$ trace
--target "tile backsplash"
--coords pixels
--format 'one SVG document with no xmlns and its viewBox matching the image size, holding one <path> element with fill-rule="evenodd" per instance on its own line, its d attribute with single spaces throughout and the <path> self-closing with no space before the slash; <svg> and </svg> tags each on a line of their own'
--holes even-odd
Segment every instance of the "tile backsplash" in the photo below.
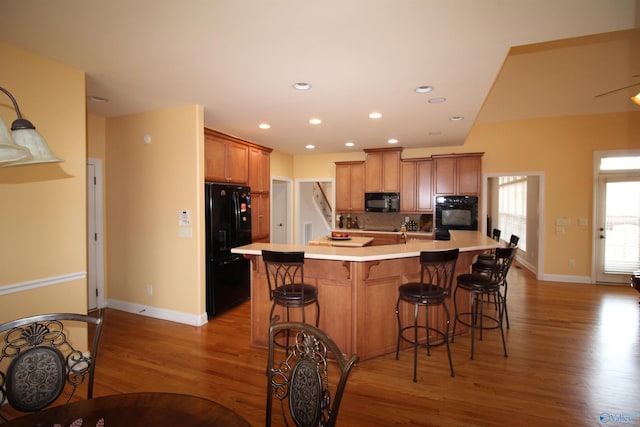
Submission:
<svg viewBox="0 0 640 427">
<path fill-rule="evenodd" d="M 399 230 L 401 225 L 407 218 L 414 221 L 418 224 L 418 231 L 424 231 L 431 232 L 433 227 L 433 218 L 432 214 L 416 214 L 388 213 L 373 212 L 367 213 L 350 214 L 352 224 L 357 220 L 358 228 L 363 229 L 378 230 L 395 229 Z M 344 213 L 338 213 L 335 223 L 335 228 L 339 230 L 339 217 L 342 216 L 343 220 L 343 229 L 347 229 L 347 218 L 348 214 Z"/>
</svg>

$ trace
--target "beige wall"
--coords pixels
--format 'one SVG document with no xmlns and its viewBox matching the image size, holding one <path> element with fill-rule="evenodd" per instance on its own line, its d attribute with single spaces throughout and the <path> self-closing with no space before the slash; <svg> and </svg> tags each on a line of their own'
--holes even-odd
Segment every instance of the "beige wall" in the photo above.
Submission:
<svg viewBox="0 0 640 427">
<path fill-rule="evenodd" d="M 43 58 L 0 42 L 0 54 L 1 86 L 11 92 L 16 99 L 24 117 L 31 121 L 47 141 L 53 152 L 66 161 L 54 164 L 38 164 L 0 169 L 0 321 L 43 312 L 68 311 L 87 312 L 86 279 L 86 132 L 85 109 L 85 77 L 82 71 Z M 0 94 L 0 115 L 9 128 L 16 116 L 12 105 L 6 94 Z"/>
<path fill-rule="evenodd" d="M 109 302 L 128 303 L 125 308 L 146 307 L 149 314 L 151 307 L 198 316 L 205 312 L 203 201 L 204 189 L 204 135 L 203 108 L 199 106 L 182 107 L 108 119 L 106 123 L 106 204 L 108 277 L 107 294 Z M 179 210 L 189 210 L 191 214 L 191 227 L 179 227 Z M 178 232 L 190 232 L 193 237 L 180 237 Z M 148 134 L 152 141 L 147 144 L 142 140 Z M 152 285 L 152 295 L 147 292 L 147 285 Z"/>
</svg>

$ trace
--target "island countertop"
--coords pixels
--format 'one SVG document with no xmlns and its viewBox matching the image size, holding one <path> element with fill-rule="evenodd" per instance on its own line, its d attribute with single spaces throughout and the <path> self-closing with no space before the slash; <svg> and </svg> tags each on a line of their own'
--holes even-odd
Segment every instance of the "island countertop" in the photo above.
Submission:
<svg viewBox="0 0 640 427">
<path fill-rule="evenodd" d="M 459 248 L 461 252 L 489 250 L 499 246 L 497 242 L 478 231 L 450 230 L 451 241 L 437 240 L 411 239 L 410 234 L 406 243 L 391 245 L 355 247 L 346 247 L 265 243 L 255 243 L 231 249 L 232 253 L 248 255 L 261 255 L 261 250 L 282 251 L 305 251 L 305 258 L 314 259 L 361 262 L 416 257 L 423 251 L 438 251 Z"/>
</svg>

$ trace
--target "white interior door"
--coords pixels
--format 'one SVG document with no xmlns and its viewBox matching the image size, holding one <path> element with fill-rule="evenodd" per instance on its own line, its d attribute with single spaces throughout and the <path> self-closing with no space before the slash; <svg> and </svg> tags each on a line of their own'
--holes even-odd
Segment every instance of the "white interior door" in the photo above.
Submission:
<svg viewBox="0 0 640 427">
<path fill-rule="evenodd" d="M 93 310 L 97 308 L 97 288 L 96 249 L 97 238 L 95 217 L 96 213 L 96 203 L 95 186 L 96 178 L 94 165 L 90 163 L 87 167 L 87 205 L 88 217 L 87 221 L 88 227 L 87 235 L 88 241 L 87 248 L 88 264 L 87 268 L 88 302 L 88 310 Z"/>
<path fill-rule="evenodd" d="M 288 239 L 290 223 L 288 213 L 290 210 L 290 182 L 278 180 L 272 180 L 271 199 L 271 243 L 289 243 Z"/>
<path fill-rule="evenodd" d="M 104 292 L 104 246 L 103 230 L 102 179 L 102 163 L 100 159 L 89 158 L 87 165 L 87 270 L 87 302 L 88 310 L 92 310 L 105 307 L 106 303 Z"/>
<path fill-rule="evenodd" d="M 631 272 L 640 269 L 640 173 L 626 173 L 624 174 L 600 175 L 598 181 L 596 215 L 597 234 L 595 239 L 596 259 L 596 281 L 604 283 L 629 283 Z"/>
</svg>

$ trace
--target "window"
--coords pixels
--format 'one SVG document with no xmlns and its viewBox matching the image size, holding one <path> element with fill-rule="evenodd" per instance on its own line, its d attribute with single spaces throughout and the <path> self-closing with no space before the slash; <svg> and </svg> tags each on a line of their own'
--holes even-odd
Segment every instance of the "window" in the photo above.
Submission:
<svg viewBox="0 0 640 427">
<path fill-rule="evenodd" d="M 524 176 L 504 176 L 498 178 L 499 197 L 498 220 L 498 227 L 502 232 L 502 239 L 508 241 L 511 235 L 514 234 L 520 237 L 518 246 L 522 251 L 526 251 L 526 244 L 527 238 L 526 234 L 527 206 L 527 178 Z"/>
</svg>

